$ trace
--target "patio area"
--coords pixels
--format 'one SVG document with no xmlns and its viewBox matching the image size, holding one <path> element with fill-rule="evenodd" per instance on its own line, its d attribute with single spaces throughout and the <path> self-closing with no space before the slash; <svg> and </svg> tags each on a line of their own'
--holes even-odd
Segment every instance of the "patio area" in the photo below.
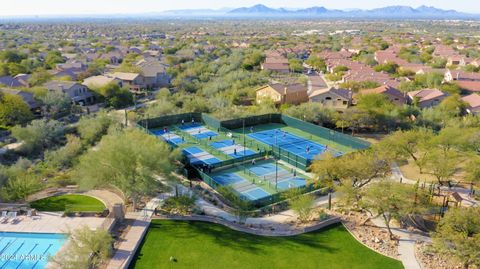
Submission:
<svg viewBox="0 0 480 269">
<path fill-rule="evenodd" d="M 66 233 L 69 229 L 73 230 L 86 225 L 92 229 L 95 229 L 102 226 L 106 218 L 96 217 L 62 217 L 62 213 L 46 212 L 39 212 L 36 216 L 28 217 L 24 215 L 19 216 L 17 222 L 0 223 L 0 230 L 4 232 L 21 232 L 44 233 Z"/>
</svg>

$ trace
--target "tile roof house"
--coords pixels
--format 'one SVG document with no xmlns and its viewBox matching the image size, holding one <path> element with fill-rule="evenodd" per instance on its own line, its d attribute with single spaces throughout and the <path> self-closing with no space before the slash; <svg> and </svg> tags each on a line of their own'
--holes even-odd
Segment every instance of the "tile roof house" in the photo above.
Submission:
<svg viewBox="0 0 480 269">
<path fill-rule="evenodd" d="M 461 71 L 463 70 L 451 70 L 447 69 L 444 75 L 444 81 L 448 82 L 457 81 L 480 81 L 480 73 Z"/>
<path fill-rule="evenodd" d="M 146 58 L 141 60 L 136 64 L 142 71 L 144 82 L 146 88 L 153 88 L 164 87 L 170 85 L 171 80 L 171 76 L 166 72 L 167 67 L 168 66 L 164 64 L 157 59 L 153 58 Z"/>
<path fill-rule="evenodd" d="M 144 79 L 142 75 L 137 73 L 117 72 L 112 72 L 114 73 L 109 73 L 105 76 L 110 77 L 118 79 L 122 81 L 123 85 L 133 92 L 138 92 L 143 89 L 145 88 L 144 81 Z"/>
<path fill-rule="evenodd" d="M 309 98 L 310 102 L 316 102 L 321 104 L 325 107 L 336 109 L 344 109 L 349 107 L 352 103 L 352 93 L 350 90 L 338 88 L 328 88 L 324 89 L 319 89 L 314 91 L 309 94 Z"/>
<path fill-rule="evenodd" d="M 463 90 L 471 93 L 474 92 L 480 92 L 480 81 L 456 81 L 455 83 Z"/>
<path fill-rule="evenodd" d="M 465 66 L 467 61 L 464 56 L 458 55 L 453 55 L 449 57 L 448 56 L 447 62 L 447 66 L 457 65 L 461 66 Z"/>
<path fill-rule="evenodd" d="M 418 107 L 423 108 L 432 107 L 438 105 L 443 99 L 447 97 L 447 94 L 437 89 L 423 89 L 421 90 L 408 92 L 407 95 L 411 104 L 416 104 Z"/>
<path fill-rule="evenodd" d="M 292 84 L 284 85 L 286 84 L 274 83 L 276 84 L 271 84 L 261 87 L 256 90 L 256 103 L 262 103 L 266 99 L 271 99 L 276 105 L 283 104 L 298 104 L 303 103 L 308 101 L 307 87 L 301 84 Z"/>
<path fill-rule="evenodd" d="M 104 59 L 109 61 L 110 64 L 117 65 L 122 63 L 124 58 L 124 53 L 121 51 L 117 49 L 113 50 L 98 57 L 101 59 Z"/>
<path fill-rule="evenodd" d="M 81 72 L 76 72 L 70 69 L 65 69 L 67 70 L 48 70 L 49 73 L 53 76 L 58 79 L 58 78 L 67 77 L 71 79 L 69 80 L 75 81 L 77 80 L 78 74 Z"/>
<path fill-rule="evenodd" d="M 58 65 L 57 63 L 55 68 L 59 71 L 70 70 L 76 72 L 81 72 L 87 70 L 87 65 L 80 61 L 72 60 L 74 61 L 69 61 L 65 63 L 59 63 Z"/>
<path fill-rule="evenodd" d="M 89 77 L 85 79 L 84 80 L 82 84 L 90 88 L 97 88 L 105 86 L 111 83 L 116 83 L 119 87 L 123 87 L 123 85 L 122 81 L 116 78 L 102 75 L 97 75 L 99 76 L 95 76 Z"/>
<path fill-rule="evenodd" d="M 400 105 L 406 104 L 406 98 L 404 93 L 393 87 L 388 85 L 382 85 L 382 86 L 372 89 L 363 90 L 359 93 L 362 94 L 381 94 L 387 97 L 391 102 L 395 104 Z"/>
<path fill-rule="evenodd" d="M 51 81 L 42 85 L 50 91 L 55 91 L 62 92 L 68 95 L 71 99 L 73 103 L 81 105 L 86 105 L 94 103 L 94 96 L 86 86 L 76 82 L 64 81 Z"/>
<path fill-rule="evenodd" d="M 467 108 L 466 109 L 468 113 L 477 115 L 476 114 L 480 113 L 480 95 L 474 93 L 467 96 L 461 98 L 461 100 L 465 102 L 467 104 Z"/>
<path fill-rule="evenodd" d="M 35 99 L 33 93 L 23 91 L 12 89 L 4 88 L 0 88 L 0 93 L 9 94 L 20 96 L 23 100 L 29 107 L 31 111 L 37 110 L 39 107 L 40 109 L 40 105 Z"/>
<path fill-rule="evenodd" d="M 276 72 L 283 73 L 287 73 L 290 71 L 289 66 L 288 59 L 281 54 L 280 52 L 276 51 L 269 51 L 266 53 L 266 57 L 265 62 L 261 64 L 261 69 Z"/>
<path fill-rule="evenodd" d="M 437 57 L 449 58 L 449 57 L 458 55 L 458 52 L 454 50 L 451 46 L 443 45 L 437 45 L 434 50 L 433 55 Z"/>
<path fill-rule="evenodd" d="M 22 85 L 18 80 L 13 77 L 9 76 L 1 76 L 0 79 L 0 85 L 3 85 L 9 87 L 21 87 Z"/>
</svg>

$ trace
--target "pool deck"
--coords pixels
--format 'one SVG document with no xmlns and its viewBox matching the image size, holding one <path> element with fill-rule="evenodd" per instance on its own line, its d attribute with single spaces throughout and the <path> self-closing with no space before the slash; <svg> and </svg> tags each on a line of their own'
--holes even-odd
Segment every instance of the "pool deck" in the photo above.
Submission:
<svg viewBox="0 0 480 269">
<path fill-rule="evenodd" d="M 105 219 L 106 218 L 94 217 L 62 217 L 62 213 L 52 212 L 41 212 L 33 217 L 19 216 L 20 221 L 16 223 L 6 223 L 0 224 L 0 231 L 7 232 L 16 232 L 39 233 L 66 233 L 69 229 L 72 230 L 79 228 L 86 225 L 92 229 L 95 229 L 101 226 Z"/>
</svg>

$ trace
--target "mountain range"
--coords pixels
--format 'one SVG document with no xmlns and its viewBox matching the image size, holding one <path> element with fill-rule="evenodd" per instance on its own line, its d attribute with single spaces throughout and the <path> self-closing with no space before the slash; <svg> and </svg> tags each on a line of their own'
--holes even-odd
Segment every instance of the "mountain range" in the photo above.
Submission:
<svg viewBox="0 0 480 269">
<path fill-rule="evenodd" d="M 263 18 L 377 18 L 386 19 L 390 18 L 395 19 L 401 18 L 410 19 L 480 19 L 480 14 L 474 14 L 459 12 L 455 10 L 446 10 L 437 8 L 430 6 L 422 6 L 415 8 L 408 6 L 390 6 L 368 10 L 364 9 L 347 9 L 343 10 L 333 9 L 329 9 L 317 6 L 306 8 L 297 9 L 273 8 L 260 4 L 249 7 L 243 7 L 231 9 L 226 8 L 217 10 L 208 9 L 196 10 L 174 10 L 158 13 L 167 16 L 207 16 L 230 17 Z"/>
</svg>

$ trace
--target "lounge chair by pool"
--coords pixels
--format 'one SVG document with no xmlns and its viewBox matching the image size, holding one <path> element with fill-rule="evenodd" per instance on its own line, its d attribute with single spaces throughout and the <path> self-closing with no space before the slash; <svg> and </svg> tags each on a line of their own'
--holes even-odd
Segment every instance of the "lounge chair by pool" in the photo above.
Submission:
<svg viewBox="0 0 480 269">
<path fill-rule="evenodd" d="M 8 215 L 7 213 L 9 212 L 5 211 L 2 211 L 2 215 L 0 221 L 0 223 L 4 223 L 8 222 Z"/>
</svg>

